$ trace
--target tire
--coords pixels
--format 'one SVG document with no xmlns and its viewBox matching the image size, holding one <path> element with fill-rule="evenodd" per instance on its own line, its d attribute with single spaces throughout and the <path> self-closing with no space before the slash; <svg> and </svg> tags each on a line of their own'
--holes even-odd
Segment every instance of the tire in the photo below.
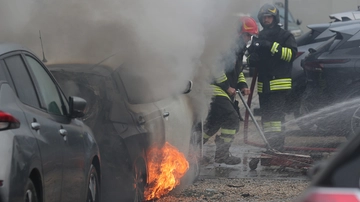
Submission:
<svg viewBox="0 0 360 202">
<path fill-rule="evenodd" d="M 33 182 L 29 177 L 28 179 L 25 187 L 24 200 L 26 202 L 39 202 L 38 193 L 35 186 Z"/>
<path fill-rule="evenodd" d="M 133 192 L 133 201 L 136 202 L 143 202 L 144 200 L 144 194 L 147 178 L 147 173 L 146 164 L 144 158 L 140 157 L 136 159 L 133 166 L 133 182 L 134 188 L 132 192 Z"/>
<path fill-rule="evenodd" d="M 252 171 L 257 169 L 257 167 L 260 161 L 260 159 L 256 158 L 252 159 L 251 159 L 249 163 L 249 167 L 251 171 L 252 169 Z"/>
<path fill-rule="evenodd" d="M 147 184 L 147 180 L 148 176 L 147 175 L 146 156 L 145 151 L 148 146 L 146 143 L 147 141 L 146 136 L 140 135 L 136 135 L 138 136 L 133 136 L 126 139 L 125 138 L 125 142 L 127 147 L 127 154 L 129 157 L 130 161 L 128 164 L 128 173 L 124 176 L 122 181 L 124 185 L 122 192 L 121 201 L 129 201 L 140 202 L 144 201 L 144 194 L 145 188 Z"/>
<path fill-rule="evenodd" d="M 349 132 L 349 134 L 345 137 L 348 139 L 355 135 L 358 135 L 360 131 L 360 107 L 356 109 L 352 116 L 351 121 L 351 132 Z"/>
<path fill-rule="evenodd" d="M 93 165 L 91 165 L 87 180 L 87 197 L 86 202 L 100 202 L 101 197 L 100 196 L 100 184 L 97 170 L 96 169 Z"/>
<path fill-rule="evenodd" d="M 184 179 L 189 182 L 192 183 L 198 179 L 200 175 L 200 167 L 201 169 L 200 161 L 202 157 L 202 139 L 201 141 L 202 135 L 202 130 L 197 129 L 193 129 L 190 145 L 190 149 L 188 157 L 189 165 L 189 169 Z"/>
</svg>

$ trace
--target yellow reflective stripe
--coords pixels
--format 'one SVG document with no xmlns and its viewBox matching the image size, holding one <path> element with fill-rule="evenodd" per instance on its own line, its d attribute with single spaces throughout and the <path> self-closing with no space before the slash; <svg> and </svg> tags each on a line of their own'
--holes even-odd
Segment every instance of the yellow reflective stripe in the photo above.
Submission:
<svg viewBox="0 0 360 202">
<path fill-rule="evenodd" d="M 242 82 L 246 83 L 246 80 L 244 75 L 242 71 L 239 75 L 238 82 L 238 83 Z"/>
<path fill-rule="evenodd" d="M 230 99 L 229 95 L 218 86 L 214 85 L 211 85 L 213 89 L 213 96 L 223 96 L 228 98 L 229 99 Z"/>
<path fill-rule="evenodd" d="M 236 130 L 234 129 L 221 129 L 221 133 L 224 134 L 231 135 L 235 135 L 236 134 Z"/>
<path fill-rule="evenodd" d="M 263 126 L 264 130 L 264 132 L 280 132 L 282 131 L 282 127 L 281 123 L 282 125 L 281 121 L 273 121 L 271 122 L 264 122 Z"/>
<path fill-rule="evenodd" d="M 278 48 L 279 44 L 280 43 L 274 42 L 271 49 L 271 53 L 274 54 L 278 52 Z"/>
<path fill-rule="evenodd" d="M 205 133 L 203 133 L 203 137 L 204 139 L 208 139 L 212 136 L 210 136 Z"/>
<path fill-rule="evenodd" d="M 281 79 L 271 80 L 270 83 L 270 89 L 271 91 L 276 90 L 284 90 L 291 89 L 292 85 L 292 83 L 291 78 L 283 78 L 285 79 Z"/>
<path fill-rule="evenodd" d="M 292 52 L 290 48 L 283 47 L 282 50 L 281 59 L 286 61 L 289 62 L 291 61 L 292 56 Z"/>
<path fill-rule="evenodd" d="M 224 140 L 225 143 L 230 143 L 231 142 L 233 138 L 229 138 L 220 136 L 220 138 Z"/>
<path fill-rule="evenodd" d="M 286 50 L 283 46 L 282 50 L 281 59 L 284 60 L 285 60 L 286 52 L 285 54 Z"/>
<path fill-rule="evenodd" d="M 262 82 L 258 82 L 257 86 L 258 88 L 258 93 L 262 93 L 263 91 L 263 83 Z"/>
<path fill-rule="evenodd" d="M 221 83 L 227 80 L 227 78 L 225 74 L 221 75 L 220 77 L 216 78 L 216 82 L 219 83 Z"/>
</svg>

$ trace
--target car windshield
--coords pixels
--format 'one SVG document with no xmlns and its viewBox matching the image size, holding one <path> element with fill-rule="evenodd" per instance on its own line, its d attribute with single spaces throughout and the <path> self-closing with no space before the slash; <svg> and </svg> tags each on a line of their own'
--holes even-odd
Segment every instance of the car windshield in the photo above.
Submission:
<svg viewBox="0 0 360 202">
<path fill-rule="evenodd" d="M 116 82 L 118 86 L 123 86 L 127 95 L 128 101 L 133 104 L 140 104 L 154 102 L 162 99 L 166 97 L 166 95 L 160 90 L 155 90 L 161 88 L 157 84 L 151 83 L 142 75 L 137 74 L 124 68 L 119 67 L 116 71 L 116 78 L 117 76 Z"/>
</svg>

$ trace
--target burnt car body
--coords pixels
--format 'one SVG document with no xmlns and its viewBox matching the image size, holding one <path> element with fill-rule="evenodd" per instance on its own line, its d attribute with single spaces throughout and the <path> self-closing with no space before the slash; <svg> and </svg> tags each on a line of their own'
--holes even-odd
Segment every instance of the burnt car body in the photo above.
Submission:
<svg viewBox="0 0 360 202">
<path fill-rule="evenodd" d="M 78 119 L 84 115 L 83 111 L 87 102 L 81 98 L 72 96 L 67 99 L 56 81 L 43 63 L 33 54 L 28 50 L 16 44 L 0 43 L 0 157 L 1 161 L 0 168 L 0 202 L 23 201 L 41 201 L 45 202 L 56 201 L 100 201 L 100 185 L 101 175 L 99 150 L 90 128 Z"/>
<path fill-rule="evenodd" d="M 303 59 L 302 64 L 306 74 L 307 84 L 301 103 L 301 113 L 305 115 L 330 106 L 340 103 L 344 103 L 344 106 L 341 106 L 339 113 L 318 114 L 323 117 L 316 118 L 311 124 L 316 125 L 317 129 L 320 129 L 328 134 L 334 133 L 344 135 L 350 135 L 354 133 L 358 124 L 353 124 L 352 119 L 354 112 L 358 107 L 356 100 L 360 94 L 359 88 L 360 84 L 359 59 L 360 47 L 360 28 L 351 23 L 350 25 L 342 26 L 330 29 L 336 34 L 317 48 L 309 49 L 310 53 Z M 312 128 L 308 124 L 303 128 Z M 333 111 L 338 110 L 334 108 Z"/>
<path fill-rule="evenodd" d="M 358 171 L 360 168 L 360 135 L 358 134 L 349 141 L 341 146 L 335 155 L 333 155 L 330 159 L 322 161 L 313 168 L 312 181 L 310 185 L 296 201 L 299 202 L 319 202 L 328 201 L 339 202 L 343 201 L 350 202 L 355 202 L 359 201 L 360 187 L 359 183 L 360 175 Z"/>
<path fill-rule="evenodd" d="M 124 201 L 144 201 L 144 190 L 147 184 L 147 167 L 146 150 L 155 143 L 160 146 L 168 142 L 177 148 L 189 159 L 190 167 L 189 175 L 199 176 L 199 164 L 201 141 L 201 129 L 197 128 L 199 124 L 194 122 L 192 111 L 187 96 L 181 93 L 162 97 L 154 97 L 149 94 L 150 89 L 146 82 L 146 75 L 136 76 L 129 74 L 121 67 L 113 68 L 101 65 L 77 64 L 55 64 L 48 67 L 68 94 L 75 94 L 88 100 L 87 116 L 84 117 L 84 122 L 92 128 L 99 144 L 101 153 L 103 157 L 102 164 L 103 173 L 102 196 L 104 201 L 110 201 L 117 199 Z M 187 90 L 184 85 L 184 91 L 190 91 L 191 85 Z"/>
</svg>

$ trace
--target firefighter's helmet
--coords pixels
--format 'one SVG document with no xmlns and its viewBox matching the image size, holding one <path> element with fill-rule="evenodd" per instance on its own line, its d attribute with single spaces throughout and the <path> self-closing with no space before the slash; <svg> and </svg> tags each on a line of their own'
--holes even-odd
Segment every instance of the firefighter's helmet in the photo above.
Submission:
<svg viewBox="0 0 360 202">
<path fill-rule="evenodd" d="M 259 34 L 258 27 L 256 22 L 252 17 L 244 16 L 240 18 L 241 24 L 240 34 L 247 33 L 248 33 L 252 35 L 257 35 Z"/>
<path fill-rule="evenodd" d="M 260 9 L 258 15 L 258 19 L 262 26 L 265 28 L 267 26 L 264 26 L 263 21 L 263 17 L 266 16 L 274 16 L 273 25 L 279 24 L 280 20 L 279 11 L 274 5 L 270 4 L 264 4 Z"/>
</svg>

